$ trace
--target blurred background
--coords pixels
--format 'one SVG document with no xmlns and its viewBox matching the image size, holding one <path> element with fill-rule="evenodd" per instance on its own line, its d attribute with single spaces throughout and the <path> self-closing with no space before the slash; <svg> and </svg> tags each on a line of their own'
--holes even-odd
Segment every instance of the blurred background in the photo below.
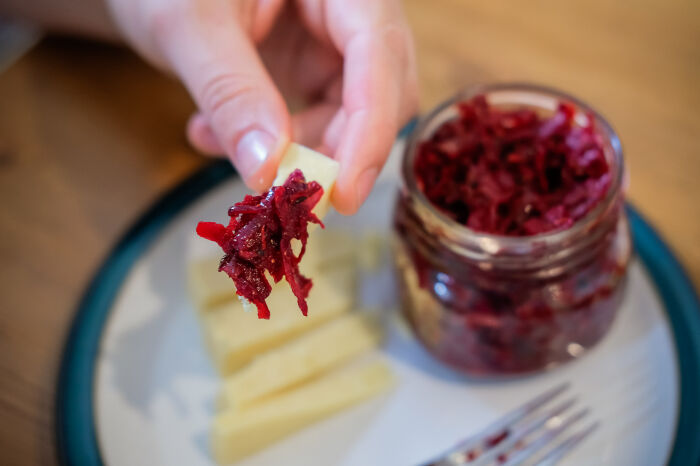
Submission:
<svg viewBox="0 0 700 466">
<path fill-rule="evenodd" d="M 153 69 L 122 47 L 62 37 L 41 37 L 33 28 L 0 27 L 0 321 L 0 463 L 5 464 L 53 464 L 52 406 L 57 365 L 65 333 L 80 295 L 99 263 L 123 231 L 155 199 L 207 162 L 187 145 L 183 129 L 194 105 L 179 83 Z M 467 84 L 502 81 L 530 81 L 566 90 L 600 110 L 621 134 L 630 174 L 629 199 L 655 224 L 684 262 L 696 285 L 700 283 L 700 2 L 694 0 L 618 2 L 591 0 L 586 2 L 530 1 L 487 2 L 475 0 L 405 0 L 405 5 L 418 48 L 422 110 L 429 109 Z"/>
</svg>

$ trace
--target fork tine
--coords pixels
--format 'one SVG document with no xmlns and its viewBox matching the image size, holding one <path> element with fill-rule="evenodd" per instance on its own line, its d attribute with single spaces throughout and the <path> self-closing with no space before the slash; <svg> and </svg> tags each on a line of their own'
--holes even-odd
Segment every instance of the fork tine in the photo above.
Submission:
<svg viewBox="0 0 700 466">
<path fill-rule="evenodd" d="M 478 458 L 473 462 L 473 466 L 485 466 L 497 460 L 499 456 L 509 451 L 522 440 L 526 438 L 547 424 L 551 419 L 562 415 L 576 403 L 577 397 L 573 397 L 540 414 L 525 425 L 516 429 L 502 441 L 492 448 L 486 451 Z"/>
<path fill-rule="evenodd" d="M 485 445 L 488 446 L 488 441 L 500 435 L 513 425 L 526 417 L 567 390 L 570 386 L 570 382 L 565 382 L 535 397 L 497 420 L 477 434 L 467 438 L 459 443 L 443 454 L 439 460 L 430 463 L 426 466 L 433 466 L 455 464 L 461 464 L 467 461 L 466 452 Z"/>
<path fill-rule="evenodd" d="M 496 431 L 501 430 L 519 421 L 562 393 L 570 387 L 570 382 L 565 382 L 530 400 L 518 408 L 507 414 L 495 422 L 484 431 L 486 432 L 496 430 Z"/>
<path fill-rule="evenodd" d="M 536 463 L 535 466 L 554 466 L 565 456 L 569 453 L 580 443 L 597 429 L 601 423 L 595 422 L 586 428 L 570 436 L 549 452 Z"/>
<path fill-rule="evenodd" d="M 545 425 L 547 430 L 538 438 L 533 441 L 517 452 L 502 465 L 504 466 L 514 466 L 522 464 L 525 461 L 532 458 L 534 454 L 555 440 L 559 435 L 584 417 L 589 413 L 589 409 L 585 408 L 575 413 L 562 421 L 558 416 L 548 419 Z"/>
</svg>

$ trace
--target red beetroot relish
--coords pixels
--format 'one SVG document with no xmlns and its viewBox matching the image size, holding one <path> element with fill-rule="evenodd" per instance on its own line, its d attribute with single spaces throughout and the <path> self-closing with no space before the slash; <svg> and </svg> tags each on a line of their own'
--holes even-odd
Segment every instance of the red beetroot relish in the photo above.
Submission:
<svg viewBox="0 0 700 466">
<path fill-rule="evenodd" d="M 461 224 L 479 232 L 512 236 L 524 236 L 569 228 L 604 198 L 611 181 L 610 170 L 604 154 L 601 137 L 595 132 L 590 115 L 585 126 L 577 126 L 574 121 L 575 107 L 563 101 L 551 117 L 543 118 L 531 109 L 503 110 L 491 107 L 483 95 L 459 104 L 459 117 L 442 124 L 429 139 L 419 146 L 414 168 L 419 188 L 432 204 Z"/>
<path fill-rule="evenodd" d="M 229 209 L 230 220 L 228 226 L 212 222 L 199 222 L 196 231 L 199 236 L 217 243 L 225 253 L 218 269 L 227 273 L 234 282 L 238 294 L 257 306 L 259 318 L 270 319 L 270 311 L 265 302 L 271 291 L 271 286 L 265 274 L 266 270 L 276 283 L 285 277 L 296 297 L 303 316 L 308 314 L 306 299 L 312 286 L 312 281 L 300 273 L 298 266 L 305 252 L 308 235 L 308 223 L 324 224 L 311 211 L 323 194 L 323 189 L 316 181 L 306 182 L 302 172 L 298 169 L 291 173 L 284 185 L 272 187 L 265 195 L 248 195 Z M 292 250 L 292 239 L 301 241 L 301 250 L 297 257 Z"/>
<path fill-rule="evenodd" d="M 532 86 L 509 85 L 486 87 L 484 95 L 467 101 L 459 96 L 439 106 L 412 137 L 404 156 L 405 187 L 399 192 L 395 213 L 395 259 L 403 312 L 419 341 L 438 359 L 473 376 L 532 373 L 577 358 L 607 333 L 622 299 L 631 246 L 619 181 L 625 174 L 618 138 L 602 119 L 583 104 L 572 105 L 558 92 Z M 462 228 L 463 224 L 473 231 L 495 234 L 488 241 Z M 431 215 L 429 205 L 443 212 L 451 221 Z M 544 240 L 534 235 L 555 231 L 559 233 Z M 583 228 L 569 228 L 572 224 L 581 223 Z"/>
</svg>

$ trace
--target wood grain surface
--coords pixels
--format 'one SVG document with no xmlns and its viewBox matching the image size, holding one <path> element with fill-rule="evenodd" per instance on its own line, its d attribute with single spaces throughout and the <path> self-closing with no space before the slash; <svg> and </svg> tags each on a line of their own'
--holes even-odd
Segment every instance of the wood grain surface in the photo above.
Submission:
<svg viewBox="0 0 700 466">
<path fill-rule="evenodd" d="M 56 371 L 65 334 L 81 292 L 116 238 L 152 201 L 204 163 L 187 145 L 182 131 L 193 104 L 178 83 L 155 72 L 125 49 L 67 39 L 47 39 L 0 76 L 0 350 L 0 465 L 54 465 L 53 400 Z M 428 109 L 466 84 L 497 81 L 528 81 L 554 86 L 575 94 L 604 113 L 621 134 L 631 177 L 629 197 L 667 238 L 689 270 L 696 284 L 700 284 L 700 37 L 700 3 L 694 0 L 618 2 L 599 0 L 583 2 L 538 1 L 406 0 L 407 13 L 414 28 L 419 56 L 423 109 Z"/>
</svg>

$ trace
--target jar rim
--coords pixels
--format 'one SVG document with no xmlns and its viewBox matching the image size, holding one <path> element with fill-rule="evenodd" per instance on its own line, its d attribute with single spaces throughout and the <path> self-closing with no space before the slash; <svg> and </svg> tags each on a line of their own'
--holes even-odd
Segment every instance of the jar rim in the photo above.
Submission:
<svg viewBox="0 0 700 466">
<path fill-rule="evenodd" d="M 483 245 L 499 244 L 499 249 L 518 250 L 520 246 L 534 242 L 545 244 L 559 243 L 565 239 L 586 232 L 614 202 L 623 183 L 624 171 L 623 151 L 619 137 L 609 122 L 597 111 L 581 100 L 557 89 L 546 86 L 522 82 L 479 84 L 465 88 L 439 105 L 420 119 L 408 139 L 402 162 L 402 176 L 404 185 L 412 197 L 418 199 L 427 209 L 427 214 L 440 226 L 450 230 L 457 238 L 477 242 Z M 424 141 L 423 134 L 437 116 L 456 104 L 481 94 L 489 98 L 488 93 L 508 91 L 534 94 L 546 98 L 569 102 L 575 105 L 578 114 L 584 113 L 592 116 L 595 126 L 608 141 L 612 150 L 611 156 L 615 173 L 604 197 L 588 212 L 570 227 L 562 230 L 556 230 L 525 236 L 511 236 L 479 232 L 453 219 L 433 205 L 418 186 L 413 167 L 418 145 Z"/>
</svg>

